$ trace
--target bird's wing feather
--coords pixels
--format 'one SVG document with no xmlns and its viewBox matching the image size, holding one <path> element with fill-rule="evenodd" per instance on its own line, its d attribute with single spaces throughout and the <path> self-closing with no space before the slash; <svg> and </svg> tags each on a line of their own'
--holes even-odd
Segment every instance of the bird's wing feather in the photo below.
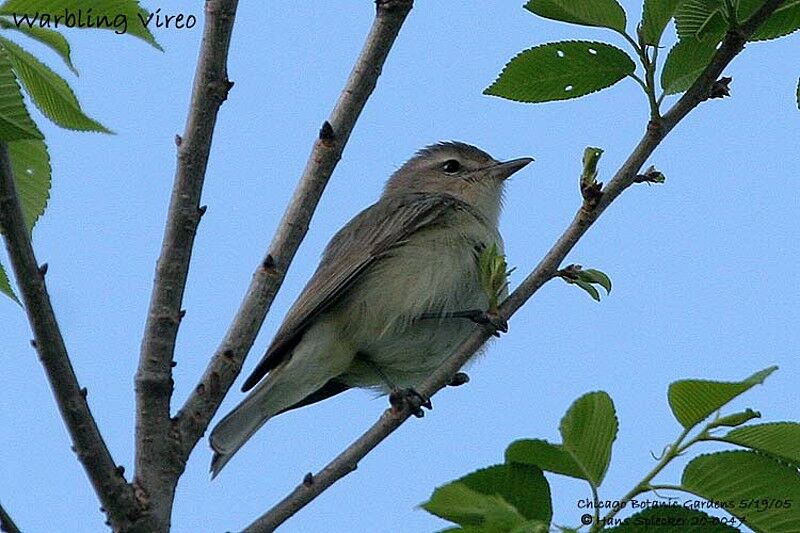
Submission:
<svg viewBox="0 0 800 533">
<path fill-rule="evenodd" d="M 440 220 L 443 215 L 455 209 L 474 211 L 469 205 L 449 195 L 410 194 L 401 196 L 385 198 L 360 213 L 336 234 L 327 247 L 318 268 L 285 318 L 266 353 L 242 387 L 242 391 L 247 391 L 287 357 L 313 319 L 338 299 L 363 273 L 372 263 L 394 247 L 401 245 L 411 234 Z"/>
</svg>

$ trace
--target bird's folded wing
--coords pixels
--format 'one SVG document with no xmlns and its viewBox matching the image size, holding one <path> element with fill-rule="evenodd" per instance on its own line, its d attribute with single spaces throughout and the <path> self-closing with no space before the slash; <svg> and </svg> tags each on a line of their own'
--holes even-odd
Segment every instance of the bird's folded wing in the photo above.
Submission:
<svg viewBox="0 0 800 533">
<path fill-rule="evenodd" d="M 288 313 L 265 355 L 243 385 L 242 390 L 247 391 L 288 356 L 312 320 L 340 297 L 364 272 L 375 261 L 391 249 L 401 245 L 413 233 L 440 221 L 444 215 L 455 210 L 474 211 L 469 205 L 449 195 L 411 194 L 383 199 L 362 212 L 337 233 L 326 248 L 319 266 Z"/>
</svg>

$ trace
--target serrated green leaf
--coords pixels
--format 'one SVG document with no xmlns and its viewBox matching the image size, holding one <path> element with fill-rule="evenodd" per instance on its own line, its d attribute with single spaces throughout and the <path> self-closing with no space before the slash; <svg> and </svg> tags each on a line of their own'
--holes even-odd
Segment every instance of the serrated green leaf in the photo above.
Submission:
<svg viewBox="0 0 800 533">
<path fill-rule="evenodd" d="M 40 42 L 55 51 L 62 59 L 74 74 L 78 75 L 78 71 L 74 66 L 71 60 L 71 51 L 69 43 L 65 37 L 56 31 L 44 28 L 36 27 L 29 27 L 26 25 L 17 26 L 6 18 L 0 18 L 0 28 L 18 31 Z"/>
<path fill-rule="evenodd" d="M 696 38 L 687 38 L 676 43 L 669 52 L 661 74 L 661 85 L 666 94 L 676 94 L 687 90 L 697 79 L 707 66 L 716 51 L 716 42 L 712 39 L 701 40 Z"/>
<path fill-rule="evenodd" d="M 600 295 L 596 288 L 588 282 L 579 279 L 572 282 L 577 286 L 585 291 L 596 301 L 600 302 Z"/>
<path fill-rule="evenodd" d="M 612 445 L 618 432 L 618 423 L 613 403 L 609 395 L 602 391 L 586 393 L 574 402 L 561 421 L 559 429 L 563 440 L 563 447 L 573 458 L 575 462 L 584 473 L 586 478 L 595 486 L 600 486 L 610 463 Z"/>
<path fill-rule="evenodd" d="M 723 441 L 746 447 L 781 458 L 795 465 L 800 465 L 800 424 L 795 422 L 775 422 L 773 423 L 756 424 L 735 429 L 731 431 L 724 436 L 717 439 Z"/>
<path fill-rule="evenodd" d="M 10 62 L 5 52 L 0 47 L 0 140 L 5 142 L 26 139 L 43 139 L 43 136 L 31 118 L 25 105 L 20 88 L 18 84 Z"/>
<path fill-rule="evenodd" d="M 559 444 L 552 444 L 544 440 L 536 439 L 521 439 L 511 443 L 505 451 L 505 463 L 516 463 L 533 465 L 543 470 L 580 479 L 588 479 L 586 474 L 567 451 Z"/>
<path fill-rule="evenodd" d="M 524 6 L 528 11 L 545 18 L 575 24 L 612 29 L 621 33 L 625 33 L 626 23 L 626 15 L 624 10 L 616 0 L 530 0 Z"/>
<path fill-rule="evenodd" d="M 783 464 L 767 456 L 748 451 L 729 451 L 699 456 L 691 461 L 684 470 L 681 485 L 685 489 L 708 500 L 729 503 L 724 509 L 738 518 L 754 530 L 775 533 L 793 533 L 800 530 L 800 474 L 795 467 Z"/>
<path fill-rule="evenodd" d="M 528 520 L 538 520 L 549 524 L 552 517 L 552 510 L 549 485 L 540 469 L 530 465 L 506 464 L 497 465 L 474 472 L 458 480 L 473 490 L 486 494 L 496 494 L 501 496 L 512 505 Z"/>
<path fill-rule="evenodd" d="M 609 295 L 612 287 L 611 279 L 603 272 L 595 269 L 586 269 L 578 272 L 579 279 L 595 284 L 600 284 L 606 291 Z"/>
<path fill-rule="evenodd" d="M 642 23 L 642 30 L 646 44 L 657 46 L 663 33 L 664 29 L 675 13 L 676 9 L 683 0 L 644 0 Z"/>
<path fill-rule="evenodd" d="M 5 51 L 18 78 L 33 101 L 43 114 L 59 126 L 70 129 L 85 131 L 94 131 L 110 133 L 104 126 L 85 115 L 81 109 L 78 101 L 68 83 L 34 56 L 10 40 L 0 37 L 0 45 Z"/>
<path fill-rule="evenodd" d="M 635 71 L 635 63 L 625 52 L 609 44 L 587 41 L 565 41 L 546 44 L 523 51 L 506 65 L 496 81 L 484 91 L 484 94 L 497 96 L 512 100 L 530 103 L 572 99 L 609 87 Z"/>
<path fill-rule="evenodd" d="M 700 511 L 681 506 L 665 506 L 650 507 L 625 519 L 619 526 L 602 530 L 606 532 L 621 533 L 651 533 L 655 531 L 662 533 L 738 533 L 739 529 L 721 523 L 717 517 L 713 517 Z"/>
<path fill-rule="evenodd" d="M 481 494 L 500 497 L 514 508 L 527 520 L 536 520 L 549 524 L 552 514 L 549 486 L 541 470 L 531 465 L 515 464 L 504 464 L 482 469 L 469 474 L 439 489 L 455 484 L 462 484 L 471 490 Z M 427 510 L 427 503 L 422 506 Z"/>
<path fill-rule="evenodd" d="M 0 293 L 4 294 L 21 306 L 21 303 L 11 286 L 10 281 L 6 272 L 1 263 L 0 266 Z"/>
<path fill-rule="evenodd" d="M 671 383 L 668 392 L 668 400 L 672 411 L 677 420 L 686 428 L 691 428 L 731 401 L 738 396 L 756 385 L 761 383 L 779 367 L 773 366 L 755 373 L 741 382 L 723 382 L 704 380 L 683 380 Z"/>
<path fill-rule="evenodd" d="M 147 21 L 149 14 L 146 10 L 140 7 L 138 0 L 7 0 L 0 7 L 0 15 L 10 16 L 15 24 L 29 26 L 38 25 L 42 23 L 41 14 L 51 14 L 51 27 L 54 26 L 55 15 L 60 15 L 64 21 L 67 14 L 73 14 L 77 22 L 78 12 L 82 13 L 85 21 L 91 8 L 92 25 L 84 23 L 84 28 L 110 30 L 119 33 L 125 33 L 138 37 L 161 51 L 162 49 L 142 20 Z M 65 26 L 67 22 L 62 22 L 61 27 Z M 108 22 L 102 21 L 104 16 Z M 79 27 L 76 22 L 72 26 Z"/>
<path fill-rule="evenodd" d="M 40 216 L 43 214 L 48 202 L 51 184 L 51 170 L 49 154 L 44 140 L 27 140 L 13 141 L 8 143 L 9 155 L 11 162 L 17 191 L 28 228 L 32 229 Z"/>
<path fill-rule="evenodd" d="M 425 510 L 439 517 L 463 526 L 481 526 L 482 531 L 492 526 L 499 531 L 508 531 L 514 527 L 525 522 L 525 518 L 511 505 L 500 496 L 492 494 L 484 494 L 471 489 L 461 482 L 455 482 L 436 489 L 430 499 L 422 505 Z"/>
<path fill-rule="evenodd" d="M 724 18 L 722 0 L 684 0 L 677 8 L 674 16 L 678 35 L 680 40 L 691 38 L 715 38 L 721 40 L 728 26 Z"/>
<path fill-rule="evenodd" d="M 786 0 L 759 28 L 749 40 L 752 41 L 761 41 L 775 39 L 792 33 L 800 29 L 800 0 Z M 744 21 L 763 4 L 763 0 L 740 0 L 739 11 L 739 20 Z"/>
</svg>

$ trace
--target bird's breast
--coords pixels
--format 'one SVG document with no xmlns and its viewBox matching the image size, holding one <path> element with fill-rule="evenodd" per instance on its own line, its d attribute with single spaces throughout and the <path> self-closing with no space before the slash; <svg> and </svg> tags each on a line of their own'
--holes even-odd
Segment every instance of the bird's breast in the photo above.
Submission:
<svg viewBox="0 0 800 533">
<path fill-rule="evenodd" d="M 342 302 L 347 309 L 340 316 L 350 317 L 346 324 L 342 324 L 342 333 L 358 352 L 365 355 L 399 383 L 413 384 L 437 366 L 475 326 L 469 319 L 446 317 L 448 313 L 470 310 L 487 310 L 488 298 L 481 286 L 477 258 L 481 249 L 494 243 L 503 246 L 497 231 L 477 221 L 467 220 L 468 224 L 458 224 L 458 231 L 451 226 L 427 228 L 412 235 L 401 245 L 394 248 L 374 263 Z"/>
</svg>

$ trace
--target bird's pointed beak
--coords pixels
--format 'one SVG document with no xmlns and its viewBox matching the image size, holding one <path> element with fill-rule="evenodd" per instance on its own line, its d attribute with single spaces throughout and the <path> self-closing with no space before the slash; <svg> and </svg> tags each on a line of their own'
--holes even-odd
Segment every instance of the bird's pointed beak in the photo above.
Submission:
<svg viewBox="0 0 800 533">
<path fill-rule="evenodd" d="M 504 180 L 534 161 L 534 159 L 529 157 L 524 157 L 497 163 L 490 168 L 489 171 L 490 175 L 494 178 Z"/>
</svg>

